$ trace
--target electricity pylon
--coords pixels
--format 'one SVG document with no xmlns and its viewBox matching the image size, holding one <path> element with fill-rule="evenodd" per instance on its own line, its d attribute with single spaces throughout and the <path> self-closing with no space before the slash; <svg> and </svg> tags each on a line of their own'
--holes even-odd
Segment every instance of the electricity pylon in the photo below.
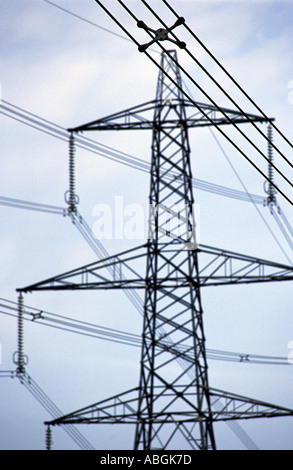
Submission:
<svg viewBox="0 0 293 470">
<path fill-rule="evenodd" d="M 131 423 L 135 426 L 134 448 L 147 450 L 154 449 L 166 449 L 175 445 L 178 435 L 183 437 L 186 447 L 196 450 L 216 449 L 213 423 L 220 421 L 293 415 L 293 410 L 211 388 L 208 379 L 208 368 L 206 356 L 201 289 L 208 286 L 293 280 L 293 267 L 197 244 L 191 168 L 190 161 L 189 128 L 213 125 L 227 125 L 232 123 L 264 122 L 264 118 L 231 110 L 186 100 L 183 95 L 181 78 L 175 50 L 162 55 L 155 100 L 70 130 L 72 147 L 73 143 L 72 135 L 79 132 L 109 130 L 152 130 L 152 156 L 149 199 L 150 207 L 148 241 L 143 245 L 18 290 L 21 293 L 45 290 L 138 289 L 144 291 L 144 312 L 139 386 L 137 387 L 46 423 L 50 426 L 83 423 L 93 424 L 112 423 L 120 424 Z M 74 212 L 75 201 L 74 184 L 70 184 L 71 192 L 68 197 L 70 211 Z M 144 260 L 145 272 L 140 272 Z"/>
</svg>

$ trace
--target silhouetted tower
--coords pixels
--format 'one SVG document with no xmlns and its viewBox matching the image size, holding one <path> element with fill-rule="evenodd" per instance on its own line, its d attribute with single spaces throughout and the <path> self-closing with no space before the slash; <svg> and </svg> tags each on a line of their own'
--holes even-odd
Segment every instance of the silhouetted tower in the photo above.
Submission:
<svg viewBox="0 0 293 470">
<path fill-rule="evenodd" d="M 150 176 L 150 208 L 148 241 L 143 245 L 18 290 L 22 293 L 45 290 L 128 289 L 139 289 L 144 291 L 144 309 L 140 374 L 138 387 L 91 405 L 50 422 L 48 426 L 84 423 L 91 424 L 134 424 L 135 430 L 134 448 L 147 450 L 173 448 L 180 439 L 180 447 L 201 450 L 216 449 L 213 425 L 216 421 L 292 415 L 292 410 L 214 389 L 209 386 L 201 296 L 201 287 L 293 280 L 292 267 L 197 244 L 196 235 L 196 214 L 193 195 L 188 128 L 215 125 L 226 125 L 231 123 L 264 122 L 263 118 L 209 105 L 187 101 L 183 96 L 181 78 L 175 50 L 162 54 L 156 99 L 70 130 L 70 155 L 73 155 L 73 135 L 77 132 L 111 130 L 152 130 L 152 156 Z M 74 184 L 71 183 L 71 192 L 68 197 L 71 213 L 75 212 Z M 74 174 L 71 161 L 70 174 Z"/>
<path fill-rule="evenodd" d="M 183 96 L 180 91 L 182 85 L 179 70 L 175 64 L 177 60 L 176 53 L 172 51 L 175 63 L 163 55 L 161 65 L 175 81 L 176 85 L 169 81 L 161 70 L 159 75 L 153 123 L 150 198 L 149 240 L 147 251 L 147 262 L 142 355 L 141 364 L 139 403 L 135 444 L 136 448 L 151 449 L 153 441 L 160 437 L 163 421 L 172 423 L 170 432 L 166 434 L 165 440 L 172 436 L 180 420 L 186 421 L 189 414 L 197 411 L 199 415 L 210 408 L 210 402 L 202 314 L 195 232 L 194 203 L 192 188 L 192 177 L 190 163 L 190 148 L 188 136 L 187 119 Z M 188 438 L 195 439 L 198 447 L 203 448 L 214 447 L 214 438 L 211 420 L 205 420 L 198 423 L 198 433 L 195 435 L 194 423 L 184 425 Z M 192 353 L 194 364 L 186 363 L 183 370 L 177 363 L 175 349 L 184 353 Z M 166 343 L 166 347 L 162 348 L 162 343 Z M 194 378 L 190 381 L 190 372 Z M 165 416 L 160 416 L 163 409 Z"/>
</svg>

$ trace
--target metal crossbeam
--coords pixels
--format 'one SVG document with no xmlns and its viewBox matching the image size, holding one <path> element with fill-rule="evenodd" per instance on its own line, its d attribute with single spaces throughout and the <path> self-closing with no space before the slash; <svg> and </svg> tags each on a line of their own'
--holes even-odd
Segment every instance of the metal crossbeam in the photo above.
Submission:
<svg viewBox="0 0 293 470">
<path fill-rule="evenodd" d="M 262 401 L 216 389 L 210 388 L 211 410 L 199 409 L 194 405 L 196 396 L 186 391 L 189 387 L 189 383 L 176 388 L 175 400 L 174 395 L 175 387 L 167 389 L 163 386 L 155 388 L 156 401 L 158 402 L 158 411 L 153 412 L 153 420 L 156 425 L 156 434 L 163 424 L 168 430 L 166 441 L 161 448 L 165 448 L 179 429 L 191 438 L 187 440 L 191 449 L 200 448 L 200 439 L 194 432 L 196 425 L 200 424 L 209 423 L 210 419 L 214 422 L 279 417 L 293 416 L 293 410 Z M 128 424 L 137 425 L 138 421 L 147 424 L 149 417 L 147 408 L 142 409 L 138 412 L 140 388 L 135 388 L 76 411 L 58 418 L 45 424 L 53 426 L 57 425 L 82 424 Z M 173 397 L 172 405 L 166 407 L 170 397 Z M 165 406 L 161 406 L 164 401 Z M 175 402 L 177 407 L 175 411 Z"/>
<path fill-rule="evenodd" d="M 199 102 L 194 103 L 183 98 L 179 99 L 173 96 L 170 98 L 166 98 L 165 103 L 158 99 L 149 101 L 141 105 L 132 107 L 79 126 L 67 130 L 70 132 L 99 131 L 120 130 L 152 130 L 154 125 L 153 116 L 154 111 L 159 108 L 163 113 L 160 125 L 162 129 L 175 129 L 184 126 L 190 128 L 203 127 L 217 125 L 227 125 L 232 123 L 239 124 L 250 122 L 261 123 L 267 122 L 263 117 L 253 114 L 244 114 L 235 110 L 223 107 L 219 108 L 215 106 Z M 180 106 L 184 106 L 188 113 L 183 120 L 180 114 Z M 204 115 L 200 111 L 204 110 Z"/>
<path fill-rule="evenodd" d="M 225 285 L 293 281 L 293 266 L 283 264 L 217 248 L 200 245 L 196 249 L 199 259 L 199 270 L 197 278 L 186 276 L 185 263 L 186 247 L 179 243 L 176 248 L 161 244 L 162 250 L 159 257 L 160 263 L 156 284 L 159 289 L 168 289 L 189 287 L 190 283 L 202 287 L 221 286 Z M 138 247 L 78 268 L 17 290 L 24 292 L 32 292 L 38 290 L 68 290 L 115 289 L 145 289 L 153 285 L 153 281 L 147 278 L 142 271 L 142 261 L 146 262 L 148 243 Z"/>
<path fill-rule="evenodd" d="M 46 423 L 51 425 L 78 424 L 137 424 L 138 417 L 137 408 L 139 401 L 139 388 L 135 388 L 107 399 L 96 403 L 69 414 L 65 415 Z M 257 400 L 253 398 L 231 393 L 217 389 L 210 388 L 211 403 L 212 409 L 212 420 L 218 422 L 222 421 L 255 418 L 293 416 L 293 410 L 288 408 L 269 403 L 261 400 Z M 156 422 L 176 423 L 182 419 L 192 422 L 196 422 L 210 419 L 210 415 L 204 409 L 200 412 L 194 404 L 194 398 L 191 393 L 186 393 L 185 389 L 189 387 L 189 384 L 179 386 L 177 393 L 177 398 L 183 401 L 187 406 L 185 411 L 158 411 L 154 413 L 154 418 Z M 157 400 L 161 399 L 165 399 L 173 395 L 172 386 L 167 393 L 165 387 L 156 387 L 156 392 Z M 141 410 L 139 419 L 147 421 L 148 418 L 147 409 Z"/>
</svg>

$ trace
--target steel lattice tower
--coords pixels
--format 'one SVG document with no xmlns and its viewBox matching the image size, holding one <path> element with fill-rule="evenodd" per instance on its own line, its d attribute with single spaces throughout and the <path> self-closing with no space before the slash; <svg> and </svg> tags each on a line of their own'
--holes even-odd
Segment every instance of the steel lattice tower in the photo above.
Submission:
<svg viewBox="0 0 293 470">
<path fill-rule="evenodd" d="M 163 423 L 173 422 L 176 428 L 179 419 L 188 420 L 189 415 L 195 412 L 199 415 L 210 408 L 210 402 L 202 316 L 201 298 L 198 280 L 198 264 L 195 235 L 194 204 L 191 182 L 190 149 L 183 96 L 179 90 L 182 86 L 181 78 L 176 65 L 163 54 L 161 67 L 175 78 L 176 86 L 166 79 L 163 71 L 159 74 L 153 125 L 150 194 L 150 230 L 147 254 L 146 287 L 144 309 L 144 319 L 138 416 L 135 443 L 136 448 L 151 449 L 153 441 Z M 196 440 L 199 447 L 207 448 L 215 445 L 211 422 L 206 420 L 199 424 L 198 436 L 194 438 L 191 429 L 185 424 L 187 434 Z M 187 352 L 192 351 L 193 364 L 186 363 L 183 371 L 176 363 L 176 353 L 160 346 L 163 339 L 172 347 Z M 180 127 L 165 128 L 165 122 L 177 120 Z M 180 287 L 174 284 L 174 272 L 181 278 Z M 171 52 L 176 61 L 176 52 Z M 194 380 L 190 380 L 190 372 Z M 176 325 L 171 324 L 176 319 Z"/>
<path fill-rule="evenodd" d="M 139 386 L 49 422 L 49 426 L 84 423 L 91 424 L 134 424 L 135 430 L 134 448 L 147 450 L 172 447 L 178 434 L 185 440 L 187 447 L 196 450 L 216 449 L 213 422 L 255 418 L 293 415 L 292 410 L 238 395 L 214 389 L 209 386 L 201 296 L 201 288 L 218 285 L 229 285 L 293 280 L 293 267 L 197 244 L 188 129 L 214 124 L 225 125 L 230 123 L 263 122 L 265 118 L 200 103 L 200 108 L 184 98 L 176 51 L 169 51 L 162 55 L 155 100 L 146 103 L 69 130 L 71 147 L 74 134 L 79 132 L 109 130 L 152 130 L 152 157 L 150 177 L 150 196 L 149 232 L 147 243 L 138 247 L 18 290 L 22 301 L 22 294 L 29 291 L 51 290 L 126 289 L 130 292 L 135 289 L 144 290 L 144 311 Z M 70 210 L 73 214 L 76 199 L 74 194 L 69 194 Z M 140 273 L 142 261 L 146 262 L 146 272 Z M 204 116 L 199 110 L 204 108 Z"/>
</svg>

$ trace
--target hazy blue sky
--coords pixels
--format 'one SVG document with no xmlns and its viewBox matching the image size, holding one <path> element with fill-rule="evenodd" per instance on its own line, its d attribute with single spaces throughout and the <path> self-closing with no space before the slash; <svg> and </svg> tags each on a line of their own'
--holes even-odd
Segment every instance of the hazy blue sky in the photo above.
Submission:
<svg viewBox="0 0 293 470">
<path fill-rule="evenodd" d="M 0 79 L 3 99 L 65 128 L 76 126 L 154 98 L 158 70 L 133 44 L 64 12 L 44 0 L 1 0 L 0 5 Z M 291 1 L 267 0 L 170 0 L 171 5 L 187 20 L 189 26 L 237 80 L 247 92 L 288 137 L 292 139 L 293 111 L 293 6 Z M 25 351 L 29 358 L 28 372 L 64 413 L 72 411 L 136 386 L 139 378 L 140 349 L 77 336 L 31 323 L 25 323 Z M 204 322 L 208 348 L 285 357 L 289 354 L 288 343 L 293 340 L 292 285 L 285 283 L 212 289 L 203 291 Z M 16 301 L 16 289 L 95 260 L 95 255 L 68 218 L 0 206 L 1 226 L 0 240 L 1 286 L 0 297 Z M 64 194 L 68 187 L 68 145 L 0 114 L 1 196 L 64 206 Z M 286 257 L 252 205 L 195 190 L 196 203 L 200 204 L 200 243 L 287 263 L 292 254 L 267 208 L 259 208 L 286 252 Z M 99 203 L 109 204 L 114 211 L 115 197 L 123 197 L 125 205 L 135 203 L 146 207 L 149 187 L 149 175 L 79 149 L 77 155 L 77 191 L 80 197 L 79 210 L 91 227 L 95 224 L 94 207 Z M 43 310 L 139 334 L 142 326 L 141 318 L 122 292 L 60 293 L 49 292 L 25 295 L 25 304 Z M 0 449 L 43 449 L 45 440 L 44 421 L 51 418 L 18 381 L 0 378 Z M 209 361 L 210 386 L 292 408 L 292 368 L 225 363 Z M 243 189 L 208 130 L 190 132 L 193 176 L 235 189 Z M 292 449 L 292 418 L 244 423 L 243 427 L 262 449 Z M 150 133 L 101 133 L 89 137 L 150 162 Z M 133 430 L 124 433 L 121 427 L 80 428 L 96 448 L 132 448 Z M 191 36 L 183 28 L 176 30 L 191 51 L 247 111 L 257 112 L 217 68 Z M 123 34 L 93 0 L 53 0 L 57 4 L 117 34 Z M 263 180 L 225 140 L 219 139 L 249 191 L 264 196 Z M 2 346 L 2 370 L 13 370 L 12 354 L 16 349 L 16 319 L 0 315 L 0 342 Z M 232 107 L 215 89 L 195 64 L 183 51 L 179 51 L 179 60 L 188 72 L 220 105 Z M 144 42 L 146 36 L 121 9 L 115 0 L 103 0 L 105 4 L 134 35 Z M 216 426 L 217 446 L 224 449 L 244 447 L 227 426 Z M 112 255 L 142 242 L 141 240 L 104 240 L 105 246 Z M 54 448 L 77 448 L 63 430 L 54 431 Z M 137 0 L 127 2 L 142 20 L 155 27 L 157 23 Z M 157 0 L 149 2 L 169 25 L 174 21 L 171 13 Z M 292 207 L 279 196 L 278 201 L 288 219 L 292 221 Z M 276 135 L 275 142 L 292 161 L 292 150 Z M 196 100 L 207 101 L 185 77 L 185 83 Z M 276 177 L 279 186 L 292 198 L 292 192 Z M 266 143 L 257 138 L 258 145 L 266 152 Z M 286 171 L 280 159 L 275 163 Z"/>
</svg>

